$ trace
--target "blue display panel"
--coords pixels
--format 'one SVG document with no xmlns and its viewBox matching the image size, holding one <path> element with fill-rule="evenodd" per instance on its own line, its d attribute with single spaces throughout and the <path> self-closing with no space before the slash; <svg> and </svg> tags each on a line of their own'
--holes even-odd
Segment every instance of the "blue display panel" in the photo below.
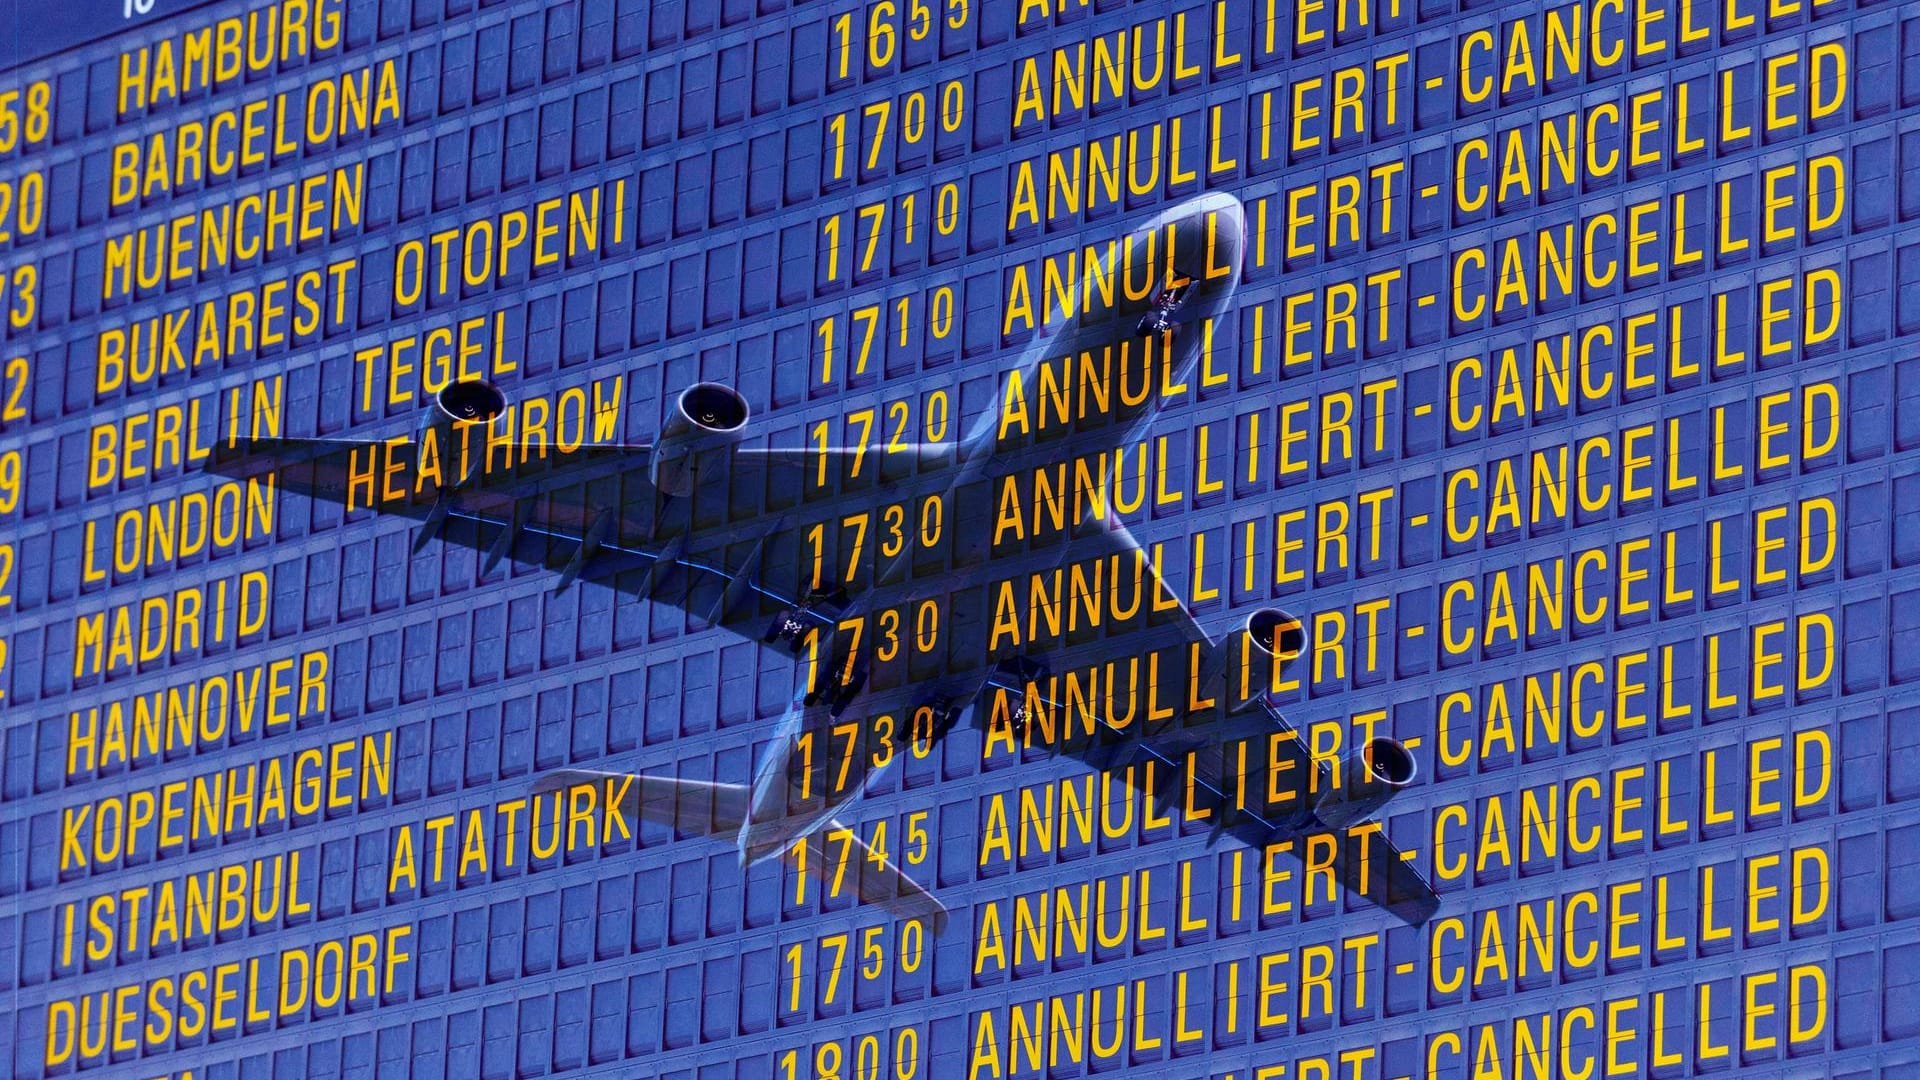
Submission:
<svg viewBox="0 0 1920 1080">
<path fill-rule="evenodd" d="M 1564 4 L 1343 0 L 497 0 L 82 1 L 11 11 L 0 92 L 0 993 L 0 1054 L 15 1075 L 250 1078 L 613 1076 L 757 1080 L 1148 1076 L 1286 1080 L 1663 1076 L 1902 1077 L 1920 1074 L 1920 234 L 1920 10 L 1847 0 L 1593 0 Z M 1017 361 L 1121 292 L 1136 302 L 1159 291 L 1116 243 L 1204 196 L 1231 196 L 1244 223 L 1230 303 L 1176 332 L 1194 362 L 1122 373 L 1114 387 L 1158 418 L 1091 466 L 1099 502 L 1209 639 L 1231 642 L 1251 612 L 1280 607 L 1299 619 L 1300 653 L 1261 695 L 1311 766 L 1335 771 L 1377 736 L 1409 748 L 1418 777 L 1354 835 L 1390 841 L 1439 898 L 1430 918 L 1400 919 L 1347 879 L 1347 829 L 1226 835 L 1188 800 L 1148 797 L 1145 758 L 1104 766 L 983 720 L 1008 698 L 984 694 L 959 723 L 844 724 L 861 764 L 834 823 L 782 859 L 745 862 L 718 795 L 666 822 L 617 779 L 554 787 L 563 770 L 751 790 L 812 664 L 655 592 L 653 570 L 611 570 L 580 529 L 578 560 L 462 541 L 457 529 L 216 467 L 245 439 L 415 440 L 442 390 L 484 379 L 506 395 L 494 432 L 561 451 L 663 442 L 683 390 L 706 381 L 737 389 L 763 443 L 874 449 L 876 467 L 1081 408 L 1093 381 L 1017 396 Z M 814 584 L 859 590 L 889 534 L 917 552 L 916 581 L 968 575 L 965 552 L 1041 531 L 1056 504 L 1030 491 L 971 515 L 891 474 L 863 505 L 818 518 Z M 1003 648 L 999 632 L 962 633 L 945 592 L 895 629 L 917 656 Z M 1108 710 L 1154 709 L 1159 698 L 1111 673 L 1141 649 L 1096 647 Z M 904 917 L 867 893 L 890 868 L 929 893 L 946 918 Z M 1017 622 L 1080 610 L 1056 577 L 1024 575 Z"/>
</svg>

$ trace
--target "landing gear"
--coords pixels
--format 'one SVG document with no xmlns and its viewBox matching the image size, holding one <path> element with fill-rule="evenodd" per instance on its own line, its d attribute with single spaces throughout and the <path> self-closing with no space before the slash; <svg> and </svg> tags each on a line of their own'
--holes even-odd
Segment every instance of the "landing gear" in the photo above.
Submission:
<svg viewBox="0 0 1920 1080">
<path fill-rule="evenodd" d="M 863 689 L 867 676 L 865 665 L 858 665 L 848 677 L 825 687 L 819 687 L 809 691 L 803 699 L 805 705 L 809 707 L 824 703 L 832 717 L 840 716 Z M 844 670 L 841 665 L 836 664 L 830 671 Z"/>
<path fill-rule="evenodd" d="M 841 640 L 830 652 L 831 658 L 818 669 L 815 676 L 816 685 L 809 689 L 804 698 L 804 705 L 811 706 L 825 703 L 831 716 L 838 717 L 862 691 L 869 674 L 866 656 L 849 656 L 847 643 Z"/>
<path fill-rule="evenodd" d="M 798 604 L 788 608 L 773 618 L 763 633 L 763 643 L 783 645 L 791 655 L 797 655 L 804 649 L 807 633 L 817 626 L 831 626 L 834 620 L 816 615 L 816 609 L 824 608 L 834 613 L 844 610 L 847 600 L 844 590 L 811 590 Z"/>
<path fill-rule="evenodd" d="M 803 606 L 788 609 L 775 617 L 769 624 L 763 635 L 763 643 L 770 644 L 779 643 L 792 654 L 797 655 L 802 648 L 809 623 Z"/>
<path fill-rule="evenodd" d="M 1177 331 L 1181 325 L 1174 317 L 1192 289 L 1193 281 L 1192 276 L 1176 273 L 1175 282 L 1155 296 L 1151 310 L 1142 317 L 1134 330 L 1137 337 L 1148 337 L 1158 334 L 1170 334 Z"/>
</svg>

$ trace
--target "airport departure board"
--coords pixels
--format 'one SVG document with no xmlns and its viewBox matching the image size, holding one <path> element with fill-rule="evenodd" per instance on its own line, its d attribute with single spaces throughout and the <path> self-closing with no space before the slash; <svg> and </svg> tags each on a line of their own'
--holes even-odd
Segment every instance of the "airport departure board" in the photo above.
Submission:
<svg viewBox="0 0 1920 1080">
<path fill-rule="evenodd" d="M 1622 1077 L 1916 1078 L 1920 1054 L 1920 7 L 1860 0 L 6 0 L 0 26 L 0 1051 L 10 1076 L 260 1080 L 635 1077 L 651 1080 L 1018 1080 L 1105 1076 L 1265 1080 L 1611 1080 Z"/>
</svg>

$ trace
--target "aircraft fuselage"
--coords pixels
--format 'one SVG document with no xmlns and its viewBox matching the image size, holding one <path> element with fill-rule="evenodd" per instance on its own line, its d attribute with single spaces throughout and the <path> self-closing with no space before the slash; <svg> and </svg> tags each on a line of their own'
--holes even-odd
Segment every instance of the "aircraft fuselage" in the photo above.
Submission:
<svg viewBox="0 0 1920 1080">
<path fill-rule="evenodd" d="M 1172 603 L 1147 552 L 1102 554 L 1095 569 L 1069 575 L 1080 587 L 1075 609 L 1094 624 L 1063 633 L 996 633 L 1008 588 L 1027 598 L 1034 582 L 1060 577 L 1064 589 L 1075 538 L 1118 519 L 1117 498 L 1155 470 L 1150 430 L 1159 403 L 1182 394 L 1238 282 L 1245 229 L 1238 200 L 1216 194 L 1182 202 L 1111 248 L 1132 265 L 1109 267 L 1111 294 L 1088 282 L 1082 294 L 1089 301 L 1063 325 L 1034 341 L 1003 379 L 1001 399 L 962 441 L 959 460 L 865 490 L 845 482 L 834 498 L 806 503 L 803 523 L 789 527 L 800 566 L 805 589 L 830 584 L 849 598 L 835 628 L 799 643 L 814 704 L 789 709 L 756 776 L 752 814 L 739 833 L 741 852 L 749 862 L 769 858 L 823 823 L 907 746 L 935 741 L 965 706 L 984 708 L 988 680 L 1017 695 L 1019 681 L 1039 664 L 1100 662 L 1100 635 L 1133 618 L 1149 619 Z M 1145 702 L 1152 712 L 1178 696 L 1195 705 L 1202 674 L 1189 656 L 1154 657 L 1148 682 L 1107 683 L 1107 704 L 1126 715 L 1124 697 Z M 937 529 L 940 543 L 923 543 Z"/>
</svg>

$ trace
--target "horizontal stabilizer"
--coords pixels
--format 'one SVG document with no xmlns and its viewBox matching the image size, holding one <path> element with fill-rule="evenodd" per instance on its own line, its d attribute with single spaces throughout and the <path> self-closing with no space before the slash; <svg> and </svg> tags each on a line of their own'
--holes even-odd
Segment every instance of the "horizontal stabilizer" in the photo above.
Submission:
<svg viewBox="0 0 1920 1080">
<path fill-rule="evenodd" d="M 609 790 L 622 793 L 620 807 L 629 817 L 664 825 L 686 833 L 732 837 L 746 820 L 751 804 L 751 790 L 741 785 L 589 770 L 562 770 L 543 775 L 534 787 L 536 796 L 579 787 L 610 785 Z"/>
<path fill-rule="evenodd" d="M 744 785 L 583 770 L 562 770 L 543 776 L 535 786 L 536 795 L 591 785 L 622 792 L 620 804 L 624 812 L 638 819 L 666 825 L 678 831 L 732 840 L 746 820 L 751 807 L 752 790 Z M 850 835 L 855 850 L 845 856 L 856 863 L 860 901 L 881 907 L 901 919 L 928 919 L 936 935 L 945 929 L 949 914 L 942 904 L 892 862 L 877 855 L 850 828 L 830 820 L 807 836 L 808 849 L 803 865 L 789 845 L 787 861 L 827 884 L 839 864 L 826 839 L 835 836 L 832 848 L 840 847 L 836 834 Z"/>
<path fill-rule="evenodd" d="M 831 887 L 837 864 L 827 848 L 830 841 L 837 847 L 836 834 L 850 837 L 854 850 L 845 857 L 858 863 L 857 878 L 861 903 L 878 906 L 904 920 L 927 919 L 935 937 L 945 932 L 948 920 L 947 909 L 925 889 L 891 862 L 875 854 L 852 829 L 834 819 L 807 836 L 809 851 L 803 869 L 821 883 L 823 889 Z M 797 864 L 790 847 L 787 862 Z"/>
</svg>

